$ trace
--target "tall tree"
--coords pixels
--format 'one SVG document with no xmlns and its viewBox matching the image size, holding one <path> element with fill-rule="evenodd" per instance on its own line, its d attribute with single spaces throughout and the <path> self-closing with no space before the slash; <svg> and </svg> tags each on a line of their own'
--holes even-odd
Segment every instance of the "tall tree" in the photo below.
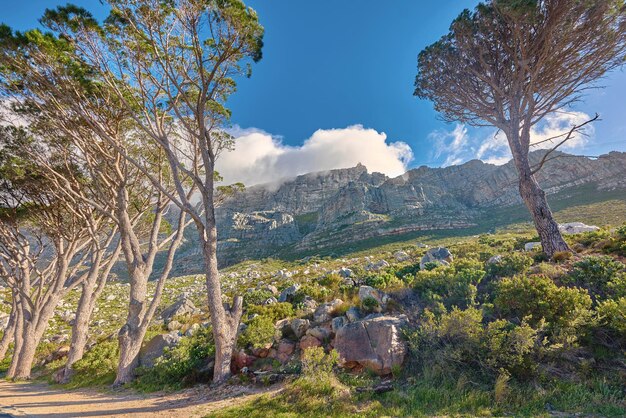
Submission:
<svg viewBox="0 0 626 418">
<path fill-rule="evenodd" d="M 74 201 L 91 208 L 94 213 L 113 222 L 111 233 L 117 233 L 117 245 L 105 259 L 94 254 L 91 265 L 93 271 L 84 283 L 78 313 L 85 312 L 77 320 L 66 370 L 59 376 L 59 380 L 66 380 L 71 373 L 71 365 L 81 357 L 86 342 L 87 324 L 96 300 L 104 285 L 114 259 L 121 250 L 129 272 L 130 296 L 127 320 L 119 332 L 120 354 L 116 383 L 126 383 L 132 378 L 145 333 L 159 305 L 164 286 L 172 266 L 175 253 L 183 239 L 184 228 L 188 225 L 186 213 L 181 211 L 176 222 L 168 223 L 165 218 L 171 209 L 169 196 L 173 191 L 170 172 L 162 150 L 153 144 L 145 141 L 114 94 L 94 78 L 88 66 L 76 58 L 72 46 L 67 40 L 35 30 L 16 34 L 6 27 L 2 30 L 0 57 L 0 92 L 18 109 L 23 123 L 44 149 L 56 153 L 59 157 L 54 165 L 33 147 L 22 150 L 50 181 L 63 186 L 66 201 Z M 153 272 L 159 251 L 165 251 L 165 261 L 156 281 L 157 285 L 152 295 L 148 294 L 148 281 Z M 81 188 L 68 187 L 79 179 L 67 175 L 68 167 L 77 167 L 82 177 Z M 99 251 L 110 250 L 113 234 L 99 247 Z M 160 183 L 158 188 L 145 176 L 144 172 Z M 132 156 L 137 166 L 128 163 L 124 156 Z"/>
<path fill-rule="evenodd" d="M 520 195 L 531 214 L 545 253 L 550 256 L 559 251 L 568 251 L 569 247 L 563 239 L 546 200 L 546 195 L 535 179 L 535 173 L 541 166 L 532 166 L 528 156 L 531 145 L 531 129 L 547 115 L 566 108 L 580 98 L 581 94 L 608 71 L 624 64 L 626 45 L 626 9 L 623 0 L 492 0 L 478 5 L 474 11 L 465 10 L 453 21 L 448 34 L 419 53 L 415 95 L 433 101 L 436 109 L 449 121 L 459 121 L 478 126 L 491 125 L 502 131 L 506 136 L 518 174 Z M 582 126 L 577 126 L 563 136 L 567 140 Z M 566 142 L 560 140 L 557 147 Z"/>
<path fill-rule="evenodd" d="M 214 382 L 222 382 L 229 376 L 231 358 L 242 310 L 242 297 L 235 297 L 231 306 L 224 306 L 217 262 L 217 236 L 215 205 L 218 193 L 234 189 L 216 187 L 215 165 L 220 153 L 232 146 L 232 139 L 224 132 L 230 113 L 224 103 L 236 86 L 234 77 L 249 74 L 249 61 L 258 61 L 261 57 L 263 29 L 255 12 L 239 0 L 107 0 L 113 11 L 103 26 L 97 25 L 85 10 L 70 6 L 47 12 L 43 22 L 75 45 L 81 59 L 90 65 L 100 80 L 116 93 L 131 115 L 138 129 L 165 153 L 176 189 L 171 193 L 163 189 L 153 174 L 144 172 L 181 210 L 189 215 L 197 229 L 204 256 L 208 302 L 216 350 Z M 201 206 L 194 203 L 195 196 L 189 193 L 190 187 L 199 191 Z M 124 155 L 133 165 L 142 168 L 131 155 Z"/>
</svg>

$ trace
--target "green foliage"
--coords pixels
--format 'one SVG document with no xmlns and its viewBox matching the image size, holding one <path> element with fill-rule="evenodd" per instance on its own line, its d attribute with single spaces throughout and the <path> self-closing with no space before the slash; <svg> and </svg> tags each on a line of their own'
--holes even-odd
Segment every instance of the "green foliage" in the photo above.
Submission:
<svg viewBox="0 0 626 418">
<path fill-rule="evenodd" d="M 457 306 L 460 307 L 467 307 L 474 303 L 477 291 L 477 286 L 481 281 L 485 274 L 479 262 L 470 260 L 459 261 L 450 266 L 444 267 L 440 267 L 430 270 L 418 271 L 413 282 L 414 290 L 430 304 L 441 302 L 447 307 Z"/>
<path fill-rule="evenodd" d="M 292 304 L 296 306 L 300 305 L 304 300 L 306 296 L 309 296 L 317 301 L 324 301 L 328 299 L 331 295 L 331 290 L 325 287 L 318 284 L 317 282 L 313 284 L 306 284 L 301 286 L 296 292 L 292 300 Z"/>
<path fill-rule="evenodd" d="M 328 287 L 328 288 L 337 290 L 339 286 L 343 279 L 337 274 L 335 273 L 331 273 L 333 274 L 328 274 L 321 279 L 320 279 L 318 283 L 322 286 Z"/>
<path fill-rule="evenodd" d="M 117 365 L 119 357 L 119 349 L 117 341 L 103 341 L 98 343 L 85 353 L 82 359 L 74 364 L 74 373 L 66 387 L 74 388 L 98 385 L 112 384 L 115 378 Z"/>
<path fill-rule="evenodd" d="M 495 263 L 488 263 L 486 266 L 486 270 L 487 276 L 491 278 L 500 277 L 510 277 L 514 275 L 526 272 L 533 263 L 533 260 L 526 254 L 518 252 L 513 252 L 502 256 L 499 262 Z"/>
<path fill-rule="evenodd" d="M 364 312 L 368 313 L 379 312 L 381 308 L 379 303 L 378 302 L 374 297 L 368 296 L 361 303 L 361 307 Z"/>
<path fill-rule="evenodd" d="M 397 286 L 402 284 L 402 281 L 398 278 L 396 274 L 388 272 L 380 272 L 382 273 L 372 274 L 368 275 L 365 279 L 366 285 L 379 289 L 384 289 L 388 288 L 392 286 Z"/>
<path fill-rule="evenodd" d="M 137 372 L 137 378 L 133 383 L 133 387 L 141 391 L 149 392 L 163 390 L 175 390 L 201 382 L 210 381 L 211 371 L 207 366 L 215 353 L 215 347 L 211 327 L 200 328 L 192 337 L 183 337 L 177 345 L 171 349 L 166 351 L 162 357 L 158 359 L 155 365 L 150 368 L 138 367 Z"/>
<path fill-rule="evenodd" d="M 244 295 L 244 307 L 250 307 L 254 305 L 262 305 L 265 301 L 274 296 L 271 291 L 264 289 L 255 289 L 248 292 Z"/>
<path fill-rule="evenodd" d="M 269 318 L 275 322 L 279 320 L 291 317 L 295 314 L 292 304 L 285 302 L 280 303 L 276 303 L 268 305 L 260 306 L 253 306 L 248 309 L 248 314 L 256 314 L 260 316 L 264 316 Z"/>
<path fill-rule="evenodd" d="M 339 356 L 335 350 L 331 350 L 327 355 L 322 347 L 312 347 L 305 350 L 301 360 L 303 377 L 313 380 L 325 380 L 329 379 L 333 372 L 334 367 L 338 364 Z"/>
<path fill-rule="evenodd" d="M 576 288 L 559 287 L 549 278 L 542 275 L 533 276 L 519 275 L 512 278 L 504 278 L 497 284 L 494 305 L 496 309 L 502 317 L 519 323 L 524 320 L 534 327 L 540 326 L 542 321 L 546 321 L 553 334 L 562 331 L 575 333 L 576 329 L 587 323 L 591 314 L 590 310 L 592 303 L 591 299 L 585 290 Z"/>
<path fill-rule="evenodd" d="M 607 300 L 600 302 L 596 309 L 597 320 L 597 326 L 604 331 L 604 335 L 608 337 L 608 345 L 613 346 L 622 347 L 626 346 L 626 297 L 622 297 L 615 300 Z"/>
<path fill-rule="evenodd" d="M 414 332 L 408 334 L 408 340 L 412 351 L 426 375 L 449 375 L 470 370 L 492 379 L 504 370 L 513 375 L 526 378 L 532 371 L 532 358 L 538 337 L 538 332 L 526 323 L 518 325 L 505 320 L 499 320 L 484 325 L 482 311 L 473 307 L 463 310 L 454 307 L 449 313 L 445 313 L 439 317 L 427 311 L 423 316 L 420 327 Z"/>
<path fill-rule="evenodd" d="M 569 277 L 564 278 L 565 282 L 586 288 L 595 296 L 613 296 L 617 297 L 626 296 L 626 273 L 624 264 L 615 260 L 608 256 L 590 256 L 574 264 L 574 268 Z"/>
<path fill-rule="evenodd" d="M 273 342 L 276 336 L 277 332 L 274 321 L 271 317 L 258 315 L 254 317 L 248 322 L 245 330 L 239 335 L 238 344 L 243 347 L 250 346 L 256 348 L 261 348 Z"/>
</svg>

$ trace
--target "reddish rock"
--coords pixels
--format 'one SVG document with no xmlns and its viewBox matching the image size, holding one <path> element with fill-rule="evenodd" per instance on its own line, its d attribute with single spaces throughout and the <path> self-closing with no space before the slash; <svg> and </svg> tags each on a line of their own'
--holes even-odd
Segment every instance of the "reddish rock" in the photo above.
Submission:
<svg viewBox="0 0 626 418">
<path fill-rule="evenodd" d="M 305 335 L 300 341 L 299 345 L 301 350 L 305 350 L 308 348 L 315 347 L 319 347 L 322 345 L 320 341 L 316 338 L 310 335 Z"/>
<path fill-rule="evenodd" d="M 235 373 L 245 367 L 248 367 L 252 365 L 256 359 L 254 356 L 246 354 L 244 350 L 239 351 L 234 353 L 232 360 L 231 367 Z"/>
</svg>

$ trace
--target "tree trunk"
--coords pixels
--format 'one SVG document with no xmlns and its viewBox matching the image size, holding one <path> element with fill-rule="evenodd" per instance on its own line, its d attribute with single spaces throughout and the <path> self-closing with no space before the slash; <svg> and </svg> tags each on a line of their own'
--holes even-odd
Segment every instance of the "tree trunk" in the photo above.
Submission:
<svg viewBox="0 0 626 418">
<path fill-rule="evenodd" d="M 29 379 L 38 343 L 35 333 L 34 328 L 31 324 L 27 324 L 24 328 L 22 335 L 22 343 L 19 352 L 14 352 L 14 358 L 15 364 L 14 371 L 9 377 L 15 380 L 22 380 Z"/>
<path fill-rule="evenodd" d="M 83 357 L 88 338 L 88 328 L 95 305 L 95 300 L 98 296 L 94 291 L 95 285 L 94 281 L 86 281 L 83 285 L 81 296 L 78 305 L 74 324 L 72 328 L 72 337 L 70 345 L 70 349 L 65 367 L 59 373 L 54 379 L 59 383 L 68 383 L 73 373 L 73 365 Z"/>
<path fill-rule="evenodd" d="M 2 339 L 0 341 L 0 361 L 4 360 L 10 344 L 14 339 L 16 327 L 17 308 L 15 298 L 14 296 L 12 308 Z"/>
<path fill-rule="evenodd" d="M 24 317 L 23 307 L 21 305 L 19 301 L 17 302 L 16 319 L 14 335 L 14 344 L 13 353 L 10 365 L 6 375 L 7 378 L 10 379 L 14 377 L 23 343 Z"/>
<path fill-rule="evenodd" d="M 561 234 L 548 204 L 545 193 L 538 184 L 532 172 L 527 156 L 513 154 L 519 177 L 519 192 L 533 219 L 534 224 L 540 238 L 543 250 L 551 258 L 556 252 L 567 251 L 571 251 Z"/>
<path fill-rule="evenodd" d="M 120 354 L 116 377 L 114 384 L 116 386 L 125 384 L 131 382 L 134 377 L 134 373 L 139 364 L 139 354 L 146 331 L 146 327 L 132 326 L 127 322 L 121 329 L 118 335 Z"/>
<path fill-rule="evenodd" d="M 208 297 L 208 302 L 215 344 L 215 364 L 213 378 L 213 384 L 220 384 L 230 377 L 230 367 L 233 351 L 236 341 L 238 328 L 242 312 L 242 300 L 239 296 L 235 298 L 232 309 L 223 305 L 217 258 L 217 231 L 214 222 L 207 227 L 207 238 L 203 244 L 206 272 L 206 281 Z"/>
</svg>

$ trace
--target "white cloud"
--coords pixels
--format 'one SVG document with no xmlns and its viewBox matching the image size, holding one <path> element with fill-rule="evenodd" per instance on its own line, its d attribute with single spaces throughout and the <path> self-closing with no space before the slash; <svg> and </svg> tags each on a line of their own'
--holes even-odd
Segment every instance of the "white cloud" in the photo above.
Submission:
<svg viewBox="0 0 626 418">
<path fill-rule="evenodd" d="M 434 158 L 445 156 L 442 166 L 458 164 L 473 159 L 479 159 L 491 164 L 500 165 L 504 164 L 510 160 L 511 156 L 506 137 L 501 131 L 490 130 L 485 136 L 485 129 L 478 130 L 472 135 L 468 133 L 468 129 L 463 125 L 456 125 L 452 131 L 434 131 L 429 136 L 434 146 Z M 530 150 L 547 149 L 551 148 L 565 137 L 557 138 L 551 141 L 546 140 L 568 132 L 574 125 L 578 125 L 590 119 L 590 116 L 582 112 L 562 112 L 552 114 L 546 117 L 543 122 L 535 126 L 531 131 L 531 144 L 538 144 Z M 565 151 L 572 151 L 583 148 L 594 136 L 595 132 L 592 125 L 587 125 L 581 132 L 577 133 L 558 149 Z"/>
<path fill-rule="evenodd" d="M 216 168 L 224 178 L 224 183 L 242 182 L 247 185 L 273 183 L 302 174 L 310 172 L 352 167 L 359 163 L 365 165 L 370 172 L 381 172 L 390 176 L 397 176 L 405 172 L 409 163 L 413 158 L 413 153 L 409 145 L 403 142 L 388 142 L 386 134 L 357 125 L 341 129 L 318 130 L 300 146 L 284 145 L 281 139 L 258 129 L 242 129 L 237 127 L 230 132 L 235 138 L 235 150 L 221 153 Z"/>
</svg>

